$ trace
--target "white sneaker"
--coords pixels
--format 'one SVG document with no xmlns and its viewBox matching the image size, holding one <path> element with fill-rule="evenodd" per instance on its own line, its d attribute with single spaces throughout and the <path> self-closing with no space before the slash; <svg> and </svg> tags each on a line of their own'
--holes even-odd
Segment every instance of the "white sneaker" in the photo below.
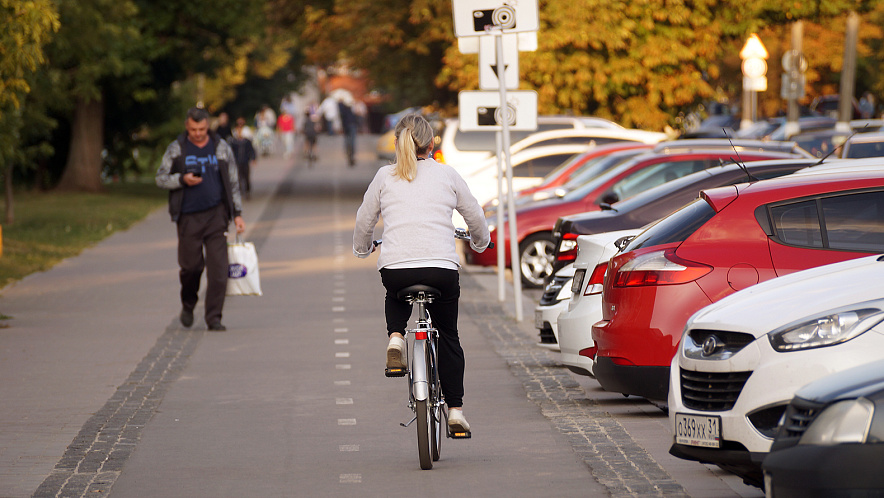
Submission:
<svg viewBox="0 0 884 498">
<path fill-rule="evenodd" d="M 470 432 L 470 426 L 464 417 L 462 409 L 449 409 L 448 414 L 448 423 L 449 431 L 453 433 L 459 433 L 463 432 L 468 433 Z"/>
<path fill-rule="evenodd" d="M 387 347 L 387 352 L 386 369 L 393 369 L 408 368 L 404 358 L 406 346 L 405 339 L 395 336 L 391 337 Z"/>
</svg>

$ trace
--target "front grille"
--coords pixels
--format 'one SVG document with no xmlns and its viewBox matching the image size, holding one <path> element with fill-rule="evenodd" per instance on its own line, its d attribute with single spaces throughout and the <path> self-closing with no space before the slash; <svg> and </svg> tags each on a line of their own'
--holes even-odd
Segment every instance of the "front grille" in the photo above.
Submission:
<svg viewBox="0 0 884 498">
<path fill-rule="evenodd" d="M 687 408 L 703 411 L 723 411 L 730 410 L 734 405 L 745 384 L 752 372 L 699 372 L 680 369 L 682 400 Z"/>
<path fill-rule="evenodd" d="M 568 277 L 554 276 L 552 281 L 545 287 L 544 292 L 539 302 L 540 305 L 545 306 L 553 305 L 560 301 L 556 298 L 564 285 L 571 280 L 572 277 Z"/>
<path fill-rule="evenodd" d="M 794 398 L 786 410 L 784 421 L 780 431 L 780 435 L 790 438 L 800 438 L 804 433 L 808 427 L 822 410 L 825 405 L 798 398 Z"/>
<path fill-rule="evenodd" d="M 692 358 L 705 359 L 725 359 L 737 353 L 755 340 L 755 336 L 751 334 L 745 333 L 726 331 L 697 329 L 693 329 L 689 331 L 688 335 L 693 342 L 691 349 L 696 351 L 700 356 L 695 354 L 691 355 Z M 712 355 L 707 356 L 701 352 L 704 342 L 711 336 L 715 336 L 719 345 Z"/>
<path fill-rule="evenodd" d="M 550 345 L 558 344 L 554 333 L 551 327 L 548 322 L 545 322 L 543 328 L 539 329 L 540 344 L 552 344 Z"/>
</svg>

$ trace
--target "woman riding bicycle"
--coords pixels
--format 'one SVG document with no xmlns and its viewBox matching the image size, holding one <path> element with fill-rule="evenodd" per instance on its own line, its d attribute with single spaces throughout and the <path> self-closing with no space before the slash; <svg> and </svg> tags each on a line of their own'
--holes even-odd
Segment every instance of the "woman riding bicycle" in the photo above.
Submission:
<svg viewBox="0 0 884 498">
<path fill-rule="evenodd" d="M 470 244 L 474 250 L 481 252 L 490 244 L 490 237 L 483 211 L 464 180 L 452 167 L 432 160 L 434 132 L 429 123 L 421 115 L 411 114 L 400 119 L 395 129 L 396 163 L 380 168 L 367 190 L 357 215 L 354 237 L 354 254 L 363 259 L 373 252 L 373 231 L 381 215 L 384 221 L 382 250 L 377 262 L 385 290 L 385 312 L 389 342 L 387 349 L 387 368 L 406 368 L 404 335 L 411 312 L 411 305 L 396 298 L 398 290 L 421 283 L 439 290 L 442 296 L 427 307 L 439 332 L 439 374 L 443 393 L 449 409 L 448 424 L 451 431 L 471 431 L 462 411 L 463 400 L 464 354 L 459 341 L 457 326 L 459 287 L 459 259 L 456 249 L 452 216 L 455 208 L 466 221 L 472 237 Z"/>
</svg>

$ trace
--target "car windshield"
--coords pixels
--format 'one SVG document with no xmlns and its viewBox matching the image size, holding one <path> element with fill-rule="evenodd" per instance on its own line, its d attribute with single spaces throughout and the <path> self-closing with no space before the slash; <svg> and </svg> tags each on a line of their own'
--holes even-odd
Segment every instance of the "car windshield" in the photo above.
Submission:
<svg viewBox="0 0 884 498">
<path fill-rule="evenodd" d="M 569 202 L 579 200 L 631 167 L 633 157 L 613 154 L 605 158 L 613 162 L 603 168 L 601 173 L 593 177 L 589 177 L 585 180 L 574 178 L 564 185 L 563 188 L 566 192 L 563 196 L 564 201 Z"/>
<path fill-rule="evenodd" d="M 592 159 L 588 161 L 572 174 L 571 177 L 564 186 L 566 190 L 573 190 L 583 185 L 616 166 L 637 155 L 646 151 L 643 149 L 622 151 Z"/>
<path fill-rule="evenodd" d="M 748 139 L 755 138 L 761 138 L 765 137 L 779 127 L 779 123 L 767 121 L 760 121 L 752 124 L 746 128 L 742 128 L 736 132 L 737 138 L 744 138 Z"/>
<path fill-rule="evenodd" d="M 632 251 L 644 247 L 649 247 L 677 242 L 682 242 L 713 217 L 716 213 L 709 203 L 702 199 L 697 199 L 669 216 L 664 218 L 634 238 L 623 251 L 625 252 Z"/>
<path fill-rule="evenodd" d="M 559 177 L 560 174 L 573 166 L 578 161 L 582 160 L 584 154 L 580 153 L 574 155 L 567 160 L 562 163 L 545 176 L 543 180 L 539 185 L 541 187 L 547 185 L 554 180 Z"/>
</svg>

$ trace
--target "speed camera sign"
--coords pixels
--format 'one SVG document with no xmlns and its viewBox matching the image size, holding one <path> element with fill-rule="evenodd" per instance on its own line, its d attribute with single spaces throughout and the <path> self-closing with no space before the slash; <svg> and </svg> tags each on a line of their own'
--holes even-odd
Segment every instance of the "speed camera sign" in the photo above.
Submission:
<svg viewBox="0 0 884 498">
<path fill-rule="evenodd" d="M 461 131 L 479 131 L 483 130 L 494 131 L 501 130 L 505 118 L 510 130 L 532 131 L 537 129 L 537 93 L 533 91 L 517 91 L 507 92 L 507 104 L 504 109 L 501 105 L 500 93 L 493 91 L 461 91 L 458 96 L 459 104 L 459 126 Z"/>
<path fill-rule="evenodd" d="M 459 37 L 479 36 L 485 34 L 488 28 L 498 27 L 509 33 L 537 31 L 539 26 L 538 4 L 537 0 L 454 0 L 452 4 L 455 35 Z"/>
</svg>

